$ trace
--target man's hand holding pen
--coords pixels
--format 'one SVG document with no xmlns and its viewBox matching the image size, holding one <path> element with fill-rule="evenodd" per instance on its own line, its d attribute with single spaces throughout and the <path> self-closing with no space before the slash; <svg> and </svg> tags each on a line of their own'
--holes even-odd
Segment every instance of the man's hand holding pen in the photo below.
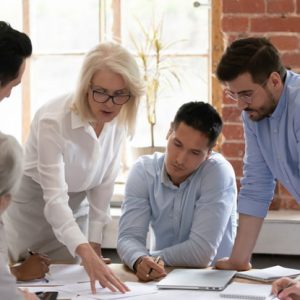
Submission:
<svg viewBox="0 0 300 300">
<path fill-rule="evenodd" d="M 143 281 L 147 281 L 156 280 L 166 276 L 166 272 L 164 268 L 164 263 L 160 257 L 145 256 L 141 256 L 136 262 L 134 266 L 135 271 L 138 278 Z"/>
<path fill-rule="evenodd" d="M 15 276 L 17 280 L 23 281 L 27 281 L 37 279 L 44 278 L 47 272 L 48 274 L 49 270 L 49 266 L 51 262 L 49 257 L 47 255 L 39 253 L 32 252 L 31 250 L 28 250 L 29 254 L 30 254 L 21 264 L 11 267 L 11 271 L 14 276 Z"/>
<path fill-rule="evenodd" d="M 281 278 L 273 282 L 272 289 L 272 294 L 276 296 L 277 296 L 278 299 L 285 300 L 300 300 L 300 278 L 299 276 L 295 279 L 293 279 L 286 277 Z"/>
</svg>

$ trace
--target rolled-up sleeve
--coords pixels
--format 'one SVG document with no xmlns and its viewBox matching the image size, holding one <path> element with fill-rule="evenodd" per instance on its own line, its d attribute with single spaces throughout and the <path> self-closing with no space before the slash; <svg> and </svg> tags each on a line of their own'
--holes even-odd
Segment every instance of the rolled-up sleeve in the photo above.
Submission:
<svg viewBox="0 0 300 300">
<path fill-rule="evenodd" d="M 255 131 L 251 127 L 249 121 L 246 120 L 244 115 L 243 119 L 244 123 L 245 141 L 245 151 L 243 171 L 243 177 L 241 180 L 241 187 L 238 200 L 238 212 L 249 215 L 264 218 L 266 215 L 270 204 L 274 196 L 275 180 L 259 148 Z"/>
</svg>

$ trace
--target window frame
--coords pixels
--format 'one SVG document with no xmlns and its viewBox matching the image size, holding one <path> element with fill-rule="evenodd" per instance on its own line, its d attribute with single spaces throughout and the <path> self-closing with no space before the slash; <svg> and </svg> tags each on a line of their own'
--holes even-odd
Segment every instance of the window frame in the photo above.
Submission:
<svg viewBox="0 0 300 300">
<path fill-rule="evenodd" d="M 207 54 L 199 54 L 200 57 L 208 57 L 209 61 L 208 81 L 209 83 L 209 100 L 217 109 L 221 114 L 222 94 L 221 86 L 214 74 L 216 66 L 224 50 L 222 33 L 218 29 L 221 25 L 221 2 L 216 0 L 211 0 L 211 10 L 210 14 L 211 18 L 210 31 L 210 46 Z M 22 118 L 21 122 L 22 128 L 22 142 L 24 143 L 28 136 L 31 120 L 31 82 L 30 78 L 31 64 L 31 59 L 33 59 L 40 54 L 33 54 L 32 58 L 28 60 L 25 72 L 23 76 L 21 90 L 22 100 Z M 112 30 L 113 37 L 122 42 L 121 31 L 121 19 L 122 15 L 121 10 L 121 0 L 112 0 L 113 21 Z M 103 0 L 99 0 L 99 25 L 100 31 L 99 42 L 104 40 L 106 28 L 106 16 L 105 16 L 107 1 Z M 30 36 L 30 0 L 23 0 L 22 3 L 23 27 L 23 31 Z M 185 57 L 190 57 L 195 56 L 187 54 Z M 182 56 L 179 52 L 176 56 Z"/>
</svg>

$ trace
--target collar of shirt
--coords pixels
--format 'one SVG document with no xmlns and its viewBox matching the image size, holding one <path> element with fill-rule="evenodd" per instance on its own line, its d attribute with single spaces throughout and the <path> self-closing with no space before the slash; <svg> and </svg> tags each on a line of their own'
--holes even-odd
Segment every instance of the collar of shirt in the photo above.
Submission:
<svg viewBox="0 0 300 300">
<path fill-rule="evenodd" d="M 279 99 L 278 103 L 274 112 L 272 113 L 271 118 L 276 119 L 280 119 L 282 115 L 285 110 L 286 103 L 287 99 L 287 92 L 289 84 L 293 75 L 294 74 L 290 71 L 287 71 L 287 72 L 283 89 L 282 93 Z"/>
<path fill-rule="evenodd" d="M 161 169 L 161 183 L 167 187 L 168 187 L 172 189 L 181 189 L 186 187 L 186 185 L 188 185 L 191 180 L 196 172 L 195 170 L 185 181 L 184 181 L 178 186 L 174 185 L 169 176 L 167 173 L 167 172 L 164 161 L 163 160 L 163 165 Z"/>
<path fill-rule="evenodd" d="M 71 126 L 72 130 L 80 128 L 82 128 L 96 141 L 98 140 L 98 138 L 94 130 L 90 125 L 88 121 L 83 121 L 79 115 L 72 111 L 71 112 Z M 102 131 L 103 132 L 106 126 L 105 125 Z M 103 133 L 99 136 L 103 137 Z"/>
<path fill-rule="evenodd" d="M 100 139 L 104 136 L 106 131 L 107 131 L 109 126 L 113 126 L 113 124 L 115 123 L 115 119 L 110 122 L 105 123 L 102 129 L 101 133 L 99 137 L 97 137 L 95 132 L 91 125 L 90 125 L 88 121 L 83 121 L 79 115 L 72 111 L 71 112 L 71 128 L 74 129 L 81 128 L 81 127 L 96 140 Z"/>
<path fill-rule="evenodd" d="M 87 121 L 83 121 L 79 115 L 72 111 L 71 112 L 71 123 L 72 129 L 75 129 L 81 127 L 85 127 L 89 125 Z"/>
</svg>

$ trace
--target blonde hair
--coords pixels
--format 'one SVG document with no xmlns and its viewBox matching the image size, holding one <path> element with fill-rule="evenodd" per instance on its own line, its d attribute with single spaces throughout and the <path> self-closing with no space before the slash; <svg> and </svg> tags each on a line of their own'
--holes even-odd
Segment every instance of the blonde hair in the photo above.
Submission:
<svg viewBox="0 0 300 300">
<path fill-rule="evenodd" d="M 0 196 L 3 196 L 7 194 L 13 194 L 17 191 L 23 171 L 23 153 L 22 148 L 15 138 L 9 135 L 4 134 L 0 132 Z"/>
<path fill-rule="evenodd" d="M 74 96 L 72 104 L 72 110 L 79 114 L 83 121 L 95 121 L 88 102 L 88 91 L 93 75 L 100 70 L 109 70 L 121 76 L 130 92 L 131 96 L 130 100 L 124 104 L 120 112 L 117 117 L 117 123 L 126 127 L 128 136 L 133 137 L 137 112 L 141 96 L 144 94 L 144 84 L 139 69 L 138 65 L 132 54 L 119 44 L 111 42 L 105 42 L 98 45 L 87 54 L 83 63 L 77 87 Z"/>
</svg>

